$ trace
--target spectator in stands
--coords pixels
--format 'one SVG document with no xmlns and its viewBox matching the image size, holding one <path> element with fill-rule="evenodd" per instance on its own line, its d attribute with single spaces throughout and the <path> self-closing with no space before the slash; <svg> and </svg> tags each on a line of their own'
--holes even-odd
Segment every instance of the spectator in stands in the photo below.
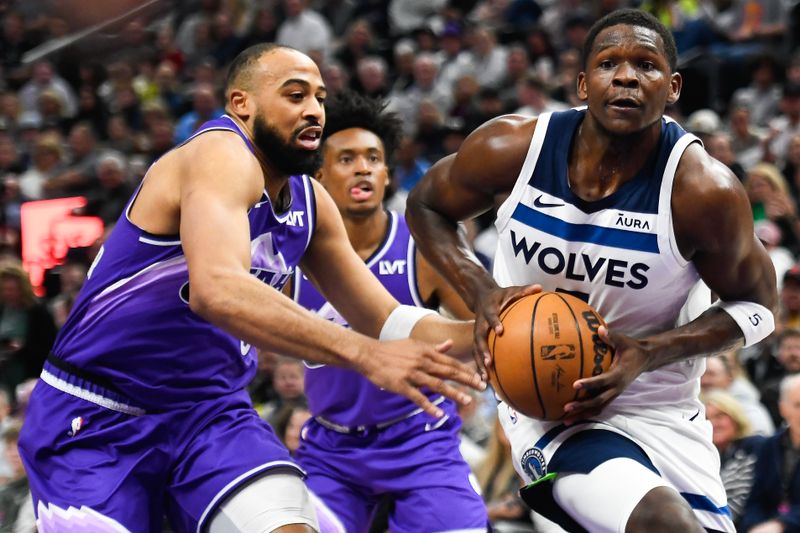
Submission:
<svg viewBox="0 0 800 533">
<path fill-rule="evenodd" d="M 100 153 L 95 135 L 90 124 L 86 123 L 78 123 L 70 130 L 68 141 L 70 152 L 70 159 L 67 167 L 63 172 L 44 183 L 43 187 L 45 195 L 49 197 L 62 197 L 90 192 L 95 183 L 95 170 L 97 159 Z"/>
<path fill-rule="evenodd" d="M 800 375 L 791 375 L 782 380 L 780 388 L 780 413 L 787 427 L 768 439 L 759 453 L 755 468 L 755 477 L 751 493 L 746 505 L 741 524 L 742 531 L 753 533 L 784 532 L 800 531 L 800 461 Z"/>
<path fill-rule="evenodd" d="M 746 178 L 746 173 L 742 165 L 737 161 L 736 156 L 732 148 L 732 140 L 729 133 L 718 130 L 708 135 L 704 141 L 704 145 L 708 153 L 713 157 L 725 165 L 743 182 Z"/>
<path fill-rule="evenodd" d="M 242 49 L 242 39 L 235 33 L 232 21 L 230 15 L 224 11 L 220 11 L 214 15 L 211 30 L 212 47 L 209 52 L 211 56 L 215 59 L 217 65 L 224 66 L 228 64 Z"/>
<path fill-rule="evenodd" d="M 7 262 L 0 266 L 0 348 L 2 352 L 0 358 L 4 359 L 0 380 L 5 388 L 13 394 L 17 385 L 27 379 L 39 376 L 45 359 L 49 353 L 55 339 L 56 329 L 52 316 L 44 303 L 35 296 L 27 272 L 18 264 Z"/>
<path fill-rule="evenodd" d="M 346 69 L 355 74 L 359 61 L 369 56 L 374 56 L 378 53 L 369 21 L 362 18 L 354 21 L 348 26 L 344 40 L 338 49 L 334 54 L 335 59 Z"/>
<path fill-rule="evenodd" d="M 127 161 L 123 155 L 113 152 L 106 152 L 98 158 L 95 172 L 100 186 L 87 196 L 88 202 L 83 209 L 82 214 L 99 217 L 106 225 L 115 222 L 119 217 L 133 193 L 136 186 L 128 179 L 127 168 Z"/>
<path fill-rule="evenodd" d="M 70 117 L 74 116 L 77 110 L 77 100 L 74 91 L 64 79 L 57 75 L 51 63 L 47 61 L 41 61 L 33 66 L 33 76 L 31 80 L 22 87 L 19 93 L 20 103 L 23 111 L 36 111 L 39 98 L 42 92 L 48 89 L 55 91 L 61 98 L 63 102 L 65 116 Z"/>
<path fill-rule="evenodd" d="M 546 112 L 561 111 L 569 108 L 566 104 L 554 100 L 549 97 L 544 82 L 536 75 L 531 73 L 526 75 L 523 79 L 518 82 L 517 87 L 518 102 L 521 106 L 513 113 L 522 115 L 537 116 Z"/>
<path fill-rule="evenodd" d="M 313 55 L 319 55 L 324 58 L 331 52 L 332 34 L 329 23 L 317 12 L 308 8 L 307 0 L 283 0 L 285 19 L 279 27 L 276 38 L 277 43 L 295 48 L 307 54 Z"/>
<path fill-rule="evenodd" d="M 767 436 L 774 433 L 775 427 L 768 411 L 760 401 L 760 396 L 758 392 L 746 378 L 739 377 L 739 381 L 734 383 L 734 373 L 729 354 L 709 357 L 706 360 L 706 369 L 701 378 L 701 387 L 704 394 L 719 390 L 731 395 L 737 401 L 741 408 L 742 414 L 746 417 L 748 429 L 754 433 Z M 735 358 L 735 351 L 732 357 Z"/>
<path fill-rule="evenodd" d="M 731 137 L 731 148 L 736 155 L 737 160 L 745 170 L 748 170 L 761 161 L 763 153 L 763 143 L 764 137 L 759 130 L 752 126 L 750 117 L 751 113 L 749 107 L 742 105 L 735 105 L 731 107 L 729 114 L 729 122 Z"/>
<path fill-rule="evenodd" d="M 383 58 L 376 56 L 366 56 L 358 61 L 356 69 L 356 78 L 351 84 L 355 90 L 368 97 L 373 98 L 382 98 L 388 95 L 389 90 L 388 79 L 388 66 Z"/>
<path fill-rule="evenodd" d="M 768 54 L 755 59 L 750 85 L 736 90 L 731 99 L 731 106 L 736 107 L 745 107 L 751 110 L 750 118 L 755 126 L 766 127 L 773 118 L 778 114 L 781 97 L 781 88 L 779 84 L 779 67 L 774 58 Z"/>
<path fill-rule="evenodd" d="M 800 133 L 790 139 L 784 164 L 782 167 L 782 173 L 788 184 L 793 198 L 796 203 L 800 202 Z"/>
<path fill-rule="evenodd" d="M 428 53 L 422 53 L 415 57 L 413 65 L 413 82 L 407 89 L 394 89 L 390 95 L 389 108 L 399 114 L 404 124 L 404 133 L 413 135 L 416 131 L 418 110 L 420 103 L 424 100 L 430 100 L 438 111 L 443 114 L 447 112 L 452 102 L 452 92 L 446 89 L 437 83 L 438 65 L 434 56 Z"/>
<path fill-rule="evenodd" d="M 740 403 L 735 397 L 728 393 L 718 389 L 704 392 L 702 398 L 706 408 L 706 416 L 713 428 L 712 441 L 720 453 L 721 465 L 721 478 L 726 491 L 727 501 L 734 523 L 739 522 L 752 487 L 755 474 L 754 469 L 757 455 L 767 437 L 759 435 L 753 436 L 749 421 Z"/>
<path fill-rule="evenodd" d="M 787 329 L 779 334 L 776 349 L 776 359 L 779 367 L 773 372 L 773 376 L 764 383 L 761 388 L 762 395 L 761 399 L 772 417 L 777 428 L 781 422 L 781 416 L 779 406 L 780 384 L 787 375 L 800 374 L 800 330 L 794 329 Z"/>
<path fill-rule="evenodd" d="M 782 290 L 784 274 L 795 264 L 794 255 L 785 247 L 781 246 L 782 237 L 782 233 L 778 225 L 769 220 L 760 220 L 755 223 L 754 230 L 757 238 L 761 241 L 769 254 L 776 272 L 777 284 L 778 291 Z"/>
<path fill-rule="evenodd" d="M 205 84 L 198 84 L 194 89 L 192 97 L 193 105 L 193 110 L 185 114 L 178 120 L 175 130 L 174 142 L 177 144 L 186 140 L 193 134 L 197 127 L 205 122 L 221 116 L 224 112 L 219 105 L 217 94 L 212 85 L 203 83 Z"/>
<path fill-rule="evenodd" d="M 86 278 L 88 268 L 85 262 L 72 259 L 68 257 L 64 264 L 58 267 L 60 287 L 58 294 L 50 299 L 49 308 L 54 320 L 57 329 L 63 326 L 79 292 Z"/>
<path fill-rule="evenodd" d="M 800 83 L 790 83 L 784 85 L 780 105 L 781 115 L 769 122 L 770 131 L 769 136 L 764 145 L 765 149 L 764 160 L 781 163 L 787 156 L 789 144 L 792 138 L 800 134 Z"/>
<path fill-rule="evenodd" d="M 279 356 L 276 362 L 273 377 L 273 385 L 277 398 L 265 406 L 262 417 L 273 424 L 280 411 L 288 406 L 300 405 L 305 403 L 304 388 L 304 367 L 302 361 L 284 356 Z"/>
<path fill-rule="evenodd" d="M 22 196 L 29 200 L 41 200 L 47 196 L 47 183 L 59 175 L 64 168 L 64 159 L 62 141 L 56 133 L 48 133 L 40 136 L 34 146 L 32 165 L 19 176 L 19 185 Z"/>
<path fill-rule="evenodd" d="M 8 482 L 0 486 L 0 531 L 17 532 L 24 532 L 28 533 L 36 531 L 33 509 L 28 482 L 18 450 L 19 433 L 22 425 L 21 421 L 16 420 L 5 425 L 0 431 L 0 438 L 3 442 L 4 453 L 8 462 L 12 465 L 12 476 Z"/>
<path fill-rule="evenodd" d="M 744 184 L 752 206 L 755 221 L 766 219 L 773 221 L 780 227 L 783 237 L 782 244 L 795 253 L 798 249 L 798 223 L 797 206 L 792 197 L 787 183 L 780 171 L 777 167 L 769 163 L 759 163 L 750 169 Z"/>
</svg>

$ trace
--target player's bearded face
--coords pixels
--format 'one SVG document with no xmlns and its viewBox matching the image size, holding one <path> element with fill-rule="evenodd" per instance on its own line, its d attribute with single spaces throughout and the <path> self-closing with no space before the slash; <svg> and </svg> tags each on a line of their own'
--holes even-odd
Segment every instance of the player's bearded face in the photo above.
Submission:
<svg viewBox="0 0 800 533">
<path fill-rule="evenodd" d="M 274 167 L 280 172 L 287 175 L 312 174 L 318 169 L 321 163 L 322 154 L 320 149 L 310 150 L 296 147 L 293 142 L 303 130 L 316 124 L 304 124 L 293 131 L 288 141 L 282 137 L 275 126 L 269 124 L 261 114 L 255 117 L 253 133 L 254 137 L 254 143 L 262 152 Z"/>
</svg>

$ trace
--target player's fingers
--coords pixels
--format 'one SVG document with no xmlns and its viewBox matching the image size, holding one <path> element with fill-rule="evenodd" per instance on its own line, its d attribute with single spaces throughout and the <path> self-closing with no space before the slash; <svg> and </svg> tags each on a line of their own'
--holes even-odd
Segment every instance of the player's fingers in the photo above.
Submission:
<svg viewBox="0 0 800 533">
<path fill-rule="evenodd" d="M 440 408 L 435 405 L 417 388 L 409 384 L 408 386 L 403 388 L 399 393 L 408 398 L 425 412 L 430 415 L 436 418 L 443 417 L 444 413 Z"/>
<path fill-rule="evenodd" d="M 517 286 L 512 288 L 508 291 L 501 307 L 501 311 L 517 300 L 524 297 L 541 292 L 542 290 L 542 286 L 538 284 L 531 284 L 533 285 Z"/>
<path fill-rule="evenodd" d="M 435 346 L 436 351 L 440 352 L 441 353 L 445 353 L 451 349 L 454 343 L 452 339 L 447 339 L 447 340 Z"/>
<path fill-rule="evenodd" d="M 486 385 L 479 373 L 468 365 L 441 353 L 432 352 L 426 361 L 422 369 L 425 374 L 438 378 L 457 382 L 468 386 L 474 389 L 481 391 L 485 389 Z"/>
<path fill-rule="evenodd" d="M 602 341 L 608 345 L 613 348 L 617 345 L 617 335 L 609 331 L 606 326 L 599 326 L 597 331 L 598 335 Z"/>
<path fill-rule="evenodd" d="M 491 365 L 491 354 L 489 350 L 488 341 L 489 324 L 482 320 L 476 320 L 474 331 L 474 346 L 475 350 L 483 361 L 483 367 L 487 367 Z"/>
<path fill-rule="evenodd" d="M 486 367 L 486 360 L 483 353 L 476 347 L 474 347 L 472 353 L 474 362 L 475 362 L 478 371 L 483 381 L 487 381 L 488 377 L 488 373 Z"/>
<path fill-rule="evenodd" d="M 414 376 L 414 381 L 418 386 L 427 388 L 427 389 L 452 399 L 462 405 L 467 405 L 472 401 L 472 397 L 464 392 L 449 384 L 443 379 L 433 377 L 424 373 L 420 373 Z"/>
</svg>

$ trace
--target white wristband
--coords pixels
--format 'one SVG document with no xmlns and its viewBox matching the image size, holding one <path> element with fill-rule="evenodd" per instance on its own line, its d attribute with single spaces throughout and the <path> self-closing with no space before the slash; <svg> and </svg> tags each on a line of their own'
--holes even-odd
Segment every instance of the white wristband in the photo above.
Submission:
<svg viewBox="0 0 800 533">
<path fill-rule="evenodd" d="M 730 315 L 741 329 L 745 339 L 745 347 L 751 346 L 761 341 L 771 334 L 775 328 L 775 322 L 773 313 L 765 307 L 757 303 L 746 301 L 725 302 L 718 300 L 712 307 L 716 306 L 720 308 Z"/>
<path fill-rule="evenodd" d="M 417 322 L 426 316 L 437 314 L 434 310 L 405 305 L 398 305 L 390 314 L 382 327 L 379 338 L 381 340 L 395 340 L 408 338 Z"/>
</svg>

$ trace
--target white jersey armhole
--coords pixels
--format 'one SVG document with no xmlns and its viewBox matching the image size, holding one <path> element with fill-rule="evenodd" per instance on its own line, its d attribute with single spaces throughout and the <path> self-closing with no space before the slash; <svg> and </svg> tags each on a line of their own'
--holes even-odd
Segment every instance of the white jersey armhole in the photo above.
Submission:
<svg viewBox="0 0 800 533">
<path fill-rule="evenodd" d="M 673 147 L 664 170 L 659 197 L 658 218 L 659 227 L 667 228 L 667 231 L 658 231 L 658 237 L 659 249 L 665 251 L 669 250 L 669 255 L 680 269 L 684 269 L 689 263 L 682 255 L 677 244 L 673 223 L 671 200 L 676 170 L 683 154 L 688 146 L 694 142 L 701 142 L 696 136 L 688 133 L 679 138 Z"/>
<path fill-rule="evenodd" d="M 502 203 L 498 209 L 495 225 L 499 233 L 503 231 L 521 198 L 533 174 L 547 131 L 550 118 L 553 113 L 549 112 L 538 116 L 536 125 L 526 157 L 511 193 L 507 199 Z"/>
</svg>

